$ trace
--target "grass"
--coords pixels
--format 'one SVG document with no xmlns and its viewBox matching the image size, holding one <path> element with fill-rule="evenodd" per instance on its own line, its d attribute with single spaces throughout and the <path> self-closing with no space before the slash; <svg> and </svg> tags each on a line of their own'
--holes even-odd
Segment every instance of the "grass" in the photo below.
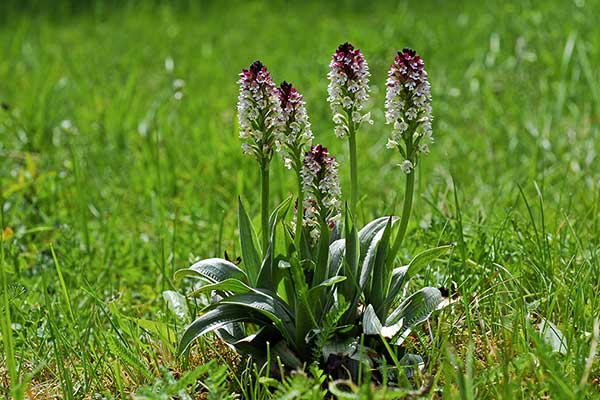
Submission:
<svg viewBox="0 0 600 400">
<path fill-rule="evenodd" d="M 259 57 L 277 79 L 292 81 L 304 93 L 317 140 L 328 146 L 341 162 L 342 185 L 348 195 L 350 178 L 346 143 L 335 138 L 326 97 L 328 59 L 338 44 L 348 39 L 363 50 L 372 70 L 374 126 L 361 131 L 357 138 L 360 181 L 358 223 L 393 211 L 396 198 L 402 199 L 402 177 L 394 155 L 385 149 L 388 132 L 382 129 L 385 74 L 396 49 L 411 45 L 423 54 L 432 85 L 436 142 L 416 181 L 415 209 L 400 253 L 404 259 L 439 242 L 458 244 L 447 265 L 431 266 L 422 282 L 458 285 L 461 301 L 436 316 L 429 327 L 412 335 L 409 347 L 423 356 L 434 382 L 429 398 L 593 398 L 600 395 L 600 364 L 595 354 L 600 303 L 600 129 L 600 30 L 594 17 L 600 12 L 598 2 L 546 1 L 457 3 L 436 1 L 397 4 L 249 2 L 168 5 L 59 2 L 28 7 L 8 1 L 0 5 L 0 196 L 2 205 L 2 295 L 0 303 L 3 352 L 0 358 L 0 393 L 5 397 L 56 398 L 128 397 L 132 394 L 163 390 L 190 370 L 190 382 L 204 382 L 198 390 L 217 399 L 232 391 L 255 397 L 266 396 L 266 388 L 252 382 L 252 370 L 234 366 L 236 357 L 211 340 L 198 341 L 188 365 L 174 358 L 177 334 L 197 308 L 192 304 L 180 318 L 172 312 L 160 293 L 184 289 L 172 281 L 173 272 L 202 257 L 240 254 L 236 229 L 236 194 L 246 199 L 250 214 L 259 219 L 259 177 L 253 161 L 241 154 L 235 125 L 236 73 Z M 566 338 L 565 354 L 554 352 L 536 331 L 544 319 L 553 322 Z M 279 200 L 293 190 L 294 179 L 275 161 L 270 192 Z M 183 99 L 175 100 L 173 81 L 184 79 Z M 229 368 L 219 376 L 218 368 L 201 367 L 212 359 Z M 172 72 L 165 68 L 165 59 L 174 61 Z M 315 383 L 318 377 L 308 373 L 305 379 Z"/>
</svg>

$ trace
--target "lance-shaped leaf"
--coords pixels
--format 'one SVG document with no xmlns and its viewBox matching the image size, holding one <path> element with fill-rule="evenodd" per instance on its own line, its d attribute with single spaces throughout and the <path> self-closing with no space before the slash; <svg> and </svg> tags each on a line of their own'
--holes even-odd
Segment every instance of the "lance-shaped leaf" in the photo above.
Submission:
<svg viewBox="0 0 600 400">
<path fill-rule="evenodd" d="M 370 303 L 366 308 L 363 314 L 362 325 L 363 323 L 363 332 L 368 335 L 380 335 L 386 338 L 392 338 L 398 331 L 397 327 L 393 326 L 384 326 L 381 322 L 375 311 L 373 306 Z"/>
<path fill-rule="evenodd" d="M 343 264 L 345 252 L 346 243 L 346 239 L 338 239 L 330 244 L 329 249 L 329 274 L 334 275 L 340 273 L 340 270 Z"/>
<path fill-rule="evenodd" d="M 260 326 L 274 326 L 286 340 L 292 343 L 291 339 L 295 331 L 291 314 L 283 302 L 261 291 L 230 296 L 208 307 L 206 313 L 194 321 L 185 331 L 179 344 L 178 351 L 179 355 L 183 353 L 195 339 L 205 334 L 227 326 L 232 323 L 239 322 L 251 322 Z"/>
<path fill-rule="evenodd" d="M 425 267 L 433 261 L 441 256 L 454 247 L 451 245 L 446 245 L 429 249 L 422 252 L 416 255 L 410 262 L 407 267 L 406 279 L 409 279 L 417 274 Z"/>
<path fill-rule="evenodd" d="M 241 198 L 238 197 L 238 215 L 240 236 L 240 240 L 242 255 L 242 259 L 251 284 L 256 284 L 261 261 L 257 247 L 258 240 L 255 231 L 243 205 Z M 263 248 L 263 252 L 267 251 Z"/>
<path fill-rule="evenodd" d="M 451 249 L 454 246 L 448 245 L 425 250 L 414 257 L 409 264 L 404 266 L 395 268 L 392 273 L 389 293 L 385 303 L 386 307 L 394 303 L 394 302 L 400 293 L 403 286 L 409 279 L 419 273 L 423 268 L 442 255 Z"/>
<path fill-rule="evenodd" d="M 366 256 L 368 251 L 371 247 L 372 243 L 381 232 L 386 226 L 390 217 L 388 216 L 384 216 L 376 219 L 370 222 L 361 229 L 358 234 L 359 238 L 360 246 L 360 258 L 359 263 L 362 264 Z M 392 222 L 395 222 L 398 218 L 392 215 Z"/>
<path fill-rule="evenodd" d="M 284 302 L 275 297 L 262 292 L 254 292 L 246 293 L 230 296 L 221 300 L 218 304 L 228 304 L 237 305 L 252 312 L 256 311 L 264 315 L 271 320 L 274 325 L 287 340 L 291 341 L 295 332 L 292 314 L 287 307 Z"/>
<path fill-rule="evenodd" d="M 358 241 L 360 245 L 360 253 L 358 265 L 362 265 L 365 257 L 373 241 L 377 239 L 377 235 L 384 229 L 390 217 L 380 217 L 370 222 L 358 232 Z M 331 274 L 335 274 L 342 266 L 343 259 L 346 251 L 346 239 L 338 239 L 332 242 L 329 247 L 330 261 L 329 260 Z M 397 221 L 397 217 L 392 217 L 393 221 Z M 348 237 L 348 232 L 346 232 L 346 238 Z"/>
<path fill-rule="evenodd" d="M 388 304 L 392 304 L 394 299 L 400 294 L 403 284 L 406 280 L 404 278 L 408 269 L 408 266 L 396 267 L 392 272 L 390 287 L 387 302 Z"/>
<path fill-rule="evenodd" d="M 211 258 L 209 259 L 201 260 L 188 268 L 179 270 L 175 272 L 174 279 L 179 280 L 188 277 L 201 278 L 213 283 L 220 282 L 226 279 L 237 279 L 244 282 L 248 281 L 246 273 L 234 264 L 224 259 L 216 258 Z"/>
<path fill-rule="evenodd" d="M 436 310 L 443 299 L 441 292 L 437 288 L 431 287 L 425 287 L 411 295 L 396 308 L 385 321 L 386 327 L 393 328 L 389 331 L 394 336 L 396 345 L 401 345 L 406 338 L 410 333 L 413 327 L 427 320 L 431 316 L 432 312 Z"/>
<path fill-rule="evenodd" d="M 387 310 L 383 309 L 387 295 L 392 273 L 392 264 L 387 262 L 387 254 L 389 246 L 389 242 L 391 234 L 392 218 L 390 217 L 382 236 L 377 246 L 372 266 L 372 283 L 369 293 L 368 291 L 370 302 L 374 307 L 376 312 L 380 318 L 384 318 Z M 368 261 L 366 257 L 364 261 Z"/>
<path fill-rule="evenodd" d="M 391 270 L 386 265 L 386 256 L 389 245 L 389 240 L 391 232 L 392 221 L 392 217 L 388 217 L 386 226 L 384 230 L 380 231 L 374 236 L 368 251 L 362 263 L 359 284 L 365 295 L 366 302 L 373 305 L 377 314 L 381 317 L 382 313 L 381 308 L 386 297 L 387 288 L 391 275 Z"/>
<path fill-rule="evenodd" d="M 195 297 L 203 293 L 214 291 L 226 292 L 229 294 L 236 294 L 247 293 L 253 291 L 253 289 L 244 283 L 237 279 L 229 278 L 219 282 L 213 283 L 205 285 L 194 291 L 187 296 L 191 297 Z"/>
<path fill-rule="evenodd" d="M 276 238 L 276 226 L 278 222 L 284 218 L 289 208 L 291 201 L 291 195 L 275 209 L 271 215 L 269 220 L 270 234 L 270 238 L 268 246 L 264 254 L 264 257 L 257 278 L 257 287 L 267 289 L 272 291 L 276 291 L 277 282 L 274 281 L 275 271 L 277 267 L 276 262 L 275 250 Z"/>
<path fill-rule="evenodd" d="M 364 334 L 369 335 L 375 335 L 380 334 L 383 326 L 380 320 L 377 316 L 373 307 L 370 303 L 366 308 L 363 314 L 362 322 Z"/>
<path fill-rule="evenodd" d="M 185 352 L 192 342 L 201 336 L 224 327 L 231 323 L 240 322 L 250 322 L 261 325 L 270 324 L 270 319 L 261 313 L 250 311 L 246 308 L 233 304 L 219 304 L 195 320 L 185 331 L 179 343 L 177 353 L 178 357 Z"/>
<path fill-rule="evenodd" d="M 338 286 L 338 296 L 342 296 L 348 303 L 348 307 L 342 320 L 345 322 L 353 322 L 356 315 L 356 309 L 361 293 L 359 285 L 359 281 L 360 267 L 359 263 L 360 255 L 360 244 L 358 231 L 348 210 L 345 217 L 345 253 L 343 257 L 343 262 L 340 266 L 341 271 L 348 279 Z"/>
<path fill-rule="evenodd" d="M 340 282 L 346 281 L 347 277 L 337 275 L 327 279 L 319 284 L 311 288 L 307 292 L 307 297 L 309 301 L 315 303 L 318 298 L 322 296 L 323 292 L 328 288 L 330 288 Z"/>
</svg>

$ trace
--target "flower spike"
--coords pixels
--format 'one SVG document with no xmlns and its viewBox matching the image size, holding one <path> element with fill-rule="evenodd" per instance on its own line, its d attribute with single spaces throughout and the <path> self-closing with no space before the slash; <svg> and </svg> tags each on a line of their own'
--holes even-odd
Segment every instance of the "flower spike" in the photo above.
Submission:
<svg viewBox="0 0 600 400">
<path fill-rule="evenodd" d="M 424 63 L 420 56 L 412 49 L 404 48 L 402 52 L 398 52 L 392 64 L 388 73 L 385 107 L 386 124 L 393 124 L 392 134 L 387 143 L 387 148 L 399 148 L 408 162 L 403 163 L 402 168 L 406 174 L 411 172 L 419 154 L 425 154 L 429 153 L 428 144 L 432 142 L 432 115 L 430 86 L 427 73 L 424 68 Z M 402 142 L 411 144 L 406 149 L 402 148 Z"/>
<path fill-rule="evenodd" d="M 338 47 L 332 58 L 329 68 L 328 77 L 330 81 L 328 88 L 328 99 L 334 116 L 333 119 L 336 126 L 335 133 L 339 138 L 343 138 L 349 134 L 349 123 L 358 124 L 363 121 L 367 121 L 371 124 L 370 113 L 363 114 L 361 111 L 369 98 L 369 80 L 370 74 L 368 65 L 359 49 L 355 49 L 353 45 L 346 42 Z M 348 117 L 351 121 L 347 121 Z"/>
<path fill-rule="evenodd" d="M 283 81 L 277 91 L 280 103 L 281 112 L 279 116 L 278 124 L 279 128 L 275 138 L 277 150 L 283 155 L 286 167 L 290 169 L 294 167 L 297 169 L 301 167 L 303 150 L 305 145 L 310 146 L 313 136 L 303 97 L 291 83 Z"/>
<path fill-rule="evenodd" d="M 339 212 L 341 201 L 341 192 L 338 173 L 338 164 L 334 156 L 330 155 L 327 148 L 320 145 L 314 145 L 306 154 L 304 158 L 302 171 L 303 189 L 305 198 L 304 203 L 304 224 L 309 231 L 312 239 L 315 240 L 319 237 L 319 228 L 321 223 L 327 223 L 331 228 L 333 220 Z"/>
<path fill-rule="evenodd" d="M 240 136 L 244 153 L 254 155 L 259 162 L 271 159 L 273 151 L 274 132 L 277 127 L 281 110 L 278 94 L 268 69 L 257 59 L 248 69 L 241 70 L 239 82 L 240 88 L 237 107 L 239 116 Z"/>
</svg>

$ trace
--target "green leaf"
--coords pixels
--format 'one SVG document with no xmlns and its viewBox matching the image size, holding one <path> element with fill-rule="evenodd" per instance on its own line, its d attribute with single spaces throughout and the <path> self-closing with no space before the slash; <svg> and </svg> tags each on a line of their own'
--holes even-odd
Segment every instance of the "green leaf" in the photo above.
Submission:
<svg viewBox="0 0 600 400">
<path fill-rule="evenodd" d="M 187 268 L 176 271 L 174 277 L 177 281 L 186 277 L 191 277 L 205 279 L 213 283 L 220 282 L 226 279 L 232 278 L 247 282 L 248 280 L 246 273 L 234 264 L 224 259 L 216 258 L 212 258 L 208 259 L 202 260 Z"/>
<path fill-rule="evenodd" d="M 111 336 L 109 336 L 107 341 L 110 352 L 122 362 L 129 366 L 137 373 L 141 375 L 146 379 L 150 381 L 154 380 L 154 376 L 147 366 L 141 361 L 139 355 L 134 353 L 130 348 L 126 346 L 120 341 Z"/>
<path fill-rule="evenodd" d="M 394 300 L 399 294 L 402 288 L 403 282 L 404 282 L 404 278 L 408 269 L 408 266 L 396 267 L 392 272 L 390 287 L 388 296 L 387 301 L 388 304 L 392 304 Z"/>
<path fill-rule="evenodd" d="M 295 369 L 300 369 L 304 366 L 302 362 L 296 355 L 288 346 L 283 340 L 276 343 L 271 349 L 272 356 L 275 358 L 279 358 L 283 364 Z"/>
<path fill-rule="evenodd" d="M 237 294 L 223 299 L 217 304 L 225 304 L 236 305 L 247 309 L 251 312 L 257 312 L 265 316 L 272 321 L 275 326 L 285 338 L 291 342 L 295 331 L 292 314 L 284 303 L 277 298 L 262 292 L 253 291 L 249 293 Z"/>
<path fill-rule="evenodd" d="M 441 292 L 437 288 L 431 287 L 425 287 L 410 296 L 397 307 L 385 321 L 385 325 L 389 330 L 391 336 L 394 336 L 396 345 L 401 345 L 414 327 L 419 324 L 427 320 L 436 309 L 443 299 Z"/>
<path fill-rule="evenodd" d="M 345 252 L 342 265 L 343 273 L 348 279 L 338 287 L 338 295 L 345 298 L 349 306 L 345 313 L 343 320 L 345 322 L 352 322 L 356 316 L 356 307 L 360 298 L 361 293 L 359 285 L 360 257 L 360 242 L 359 235 L 352 217 L 347 209 L 345 217 L 344 229 L 345 241 Z"/>
<path fill-rule="evenodd" d="M 192 342 L 201 336 L 216 330 L 234 322 L 251 322 L 257 324 L 269 324 L 271 320 L 261 313 L 249 311 L 246 307 L 241 307 L 234 304 L 225 304 L 217 303 L 217 305 L 206 313 L 195 320 L 185 331 L 179 343 L 177 357 L 181 356 L 185 352 Z"/>
<path fill-rule="evenodd" d="M 307 294 L 308 300 L 316 300 L 321 294 L 324 289 L 331 287 L 337 284 L 337 283 L 345 281 L 348 278 L 344 276 L 334 276 L 329 278 L 317 285 L 308 290 Z"/>
<path fill-rule="evenodd" d="M 386 300 L 386 304 L 393 304 L 398 295 L 399 295 L 404 284 L 409 279 L 419 273 L 427 265 L 454 247 L 450 245 L 429 249 L 420 253 L 412 259 L 409 265 L 395 268 L 392 273 L 391 282 L 388 296 Z"/>
<path fill-rule="evenodd" d="M 254 285 L 257 279 L 261 262 L 257 248 L 258 240 L 255 231 L 243 205 L 241 198 L 238 197 L 238 215 L 240 236 L 240 240 L 242 255 L 242 259 L 251 284 Z M 266 252 L 265 248 L 262 252 Z"/>
<path fill-rule="evenodd" d="M 388 216 L 384 216 L 376 219 L 370 222 L 361 229 L 358 234 L 360 243 L 360 259 L 359 261 L 361 265 L 372 243 L 375 238 L 386 226 L 390 217 Z M 392 222 L 395 222 L 398 218 L 392 215 Z"/>
<path fill-rule="evenodd" d="M 373 307 L 370 303 L 364 311 L 362 320 L 363 330 L 364 334 L 371 335 L 376 335 L 381 333 L 382 328 L 382 324 L 380 320 L 376 314 Z"/>
<path fill-rule="evenodd" d="M 284 218 L 290 206 L 292 197 L 290 196 L 285 200 L 274 210 L 269 219 L 270 233 L 270 238 L 268 248 L 265 252 L 263 260 L 258 274 L 256 286 L 262 288 L 275 292 L 277 288 L 277 283 L 274 279 L 275 275 L 275 269 L 277 269 L 275 252 L 276 236 L 276 226 L 278 222 Z"/>
<path fill-rule="evenodd" d="M 336 274 L 340 273 L 343 264 L 345 252 L 346 243 L 346 239 L 338 239 L 330 244 L 329 249 L 329 274 Z"/>
<path fill-rule="evenodd" d="M 195 297 L 203 293 L 209 292 L 214 290 L 217 291 L 227 292 L 231 294 L 235 294 L 246 293 L 252 291 L 253 289 L 239 280 L 233 278 L 229 278 L 219 282 L 205 285 L 194 291 L 187 296 L 190 297 Z"/>
<path fill-rule="evenodd" d="M 406 278 L 409 279 L 417 274 L 426 266 L 433 261 L 454 247 L 451 245 L 442 246 L 426 250 L 416 255 L 411 261 L 408 266 L 406 274 Z"/>
<path fill-rule="evenodd" d="M 228 344 L 233 344 L 241 340 L 247 336 L 247 335 L 243 322 L 232 322 L 221 328 L 216 331 L 217 335 Z"/>
<path fill-rule="evenodd" d="M 368 298 L 367 303 L 373 304 L 376 312 L 380 318 L 384 318 L 387 311 L 385 308 L 385 300 L 387 296 L 392 273 L 392 263 L 387 263 L 387 256 L 391 234 L 392 218 L 390 217 L 387 225 L 383 232 L 381 239 L 377 244 L 377 248 L 373 262 L 372 269 L 372 285 L 368 292 Z"/>
</svg>

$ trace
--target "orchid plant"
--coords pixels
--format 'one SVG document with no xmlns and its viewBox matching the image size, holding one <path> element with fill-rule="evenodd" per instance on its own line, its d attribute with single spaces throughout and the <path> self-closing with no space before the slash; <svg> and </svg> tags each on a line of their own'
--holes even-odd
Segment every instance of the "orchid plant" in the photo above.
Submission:
<svg viewBox="0 0 600 400">
<path fill-rule="evenodd" d="M 347 42 L 338 47 L 330 63 L 328 97 L 333 114 L 336 135 L 349 141 L 351 186 L 350 205 L 343 210 L 337 162 L 325 146 L 312 144 L 314 139 L 303 97 L 293 85 L 285 81 L 277 88 L 267 68 L 258 60 L 241 72 L 238 108 L 242 150 L 256 159 L 260 170 L 262 195 L 260 241 L 241 200 L 238 213 L 241 248 L 241 265 L 219 258 L 204 259 L 176 273 L 176 279 L 189 278 L 197 281 L 196 289 L 188 296 L 210 296 L 211 302 L 184 332 L 179 344 L 179 354 L 184 354 L 195 339 L 212 331 L 238 352 L 250 355 L 259 364 L 277 357 L 282 365 L 299 369 L 307 362 L 316 361 L 326 366 L 342 365 L 356 377 L 359 369 L 377 371 L 388 357 L 395 358 L 389 344 L 400 346 L 415 326 L 427 320 L 433 311 L 450 302 L 437 287 L 425 287 L 407 296 L 407 282 L 452 247 L 442 246 L 420 253 L 404 266 L 397 256 L 407 229 L 412 204 L 414 178 L 420 157 L 429 152 L 427 145 L 432 142 L 430 88 L 423 61 L 413 50 L 405 49 L 397 54 L 389 70 L 385 106 L 387 123 L 394 125 L 387 148 L 397 149 L 402 159 L 401 168 L 406 178 L 403 209 L 400 217 L 386 216 L 375 219 L 359 230 L 355 221 L 358 191 L 358 172 L 356 162 L 356 135 L 363 122 L 372 123 L 366 104 L 369 97 L 369 70 L 363 54 Z M 295 173 L 298 191 L 273 210 L 269 210 L 269 172 L 271 160 L 276 152 L 280 154 L 285 166 Z"/>
</svg>

